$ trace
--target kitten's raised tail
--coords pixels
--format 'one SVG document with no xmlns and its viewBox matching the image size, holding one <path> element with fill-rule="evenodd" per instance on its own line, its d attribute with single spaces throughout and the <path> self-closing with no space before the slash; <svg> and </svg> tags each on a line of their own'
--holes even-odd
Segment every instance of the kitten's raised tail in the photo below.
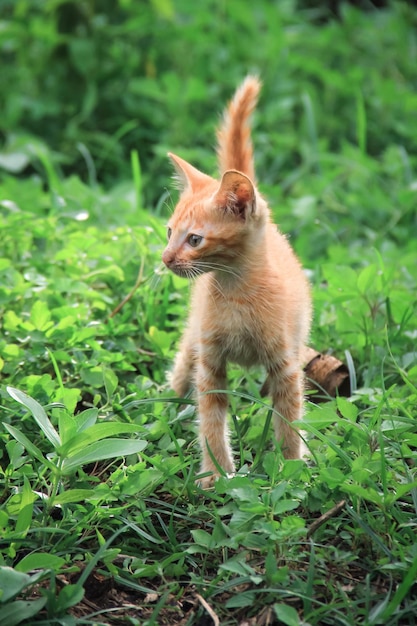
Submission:
<svg viewBox="0 0 417 626">
<path fill-rule="evenodd" d="M 261 85 L 260 80 L 255 76 L 248 75 L 238 88 L 224 113 L 223 120 L 217 132 L 218 148 L 217 147 L 218 162 L 221 176 L 227 170 L 237 170 L 247 175 L 255 183 L 255 174 L 252 143 L 250 133 L 249 118 L 256 105 Z"/>
</svg>

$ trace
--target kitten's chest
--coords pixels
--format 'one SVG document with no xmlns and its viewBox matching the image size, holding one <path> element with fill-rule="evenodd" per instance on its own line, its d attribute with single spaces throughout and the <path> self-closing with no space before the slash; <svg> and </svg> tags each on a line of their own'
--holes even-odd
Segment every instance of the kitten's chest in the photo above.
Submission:
<svg viewBox="0 0 417 626">
<path fill-rule="evenodd" d="M 203 341 L 213 342 L 213 347 L 220 352 L 223 358 L 244 366 L 248 366 L 263 363 L 267 360 L 267 340 L 263 327 L 263 322 L 256 301 L 248 301 L 243 298 L 230 298 L 211 302 L 209 309 L 204 317 L 201 330 Z"/>
</svg>

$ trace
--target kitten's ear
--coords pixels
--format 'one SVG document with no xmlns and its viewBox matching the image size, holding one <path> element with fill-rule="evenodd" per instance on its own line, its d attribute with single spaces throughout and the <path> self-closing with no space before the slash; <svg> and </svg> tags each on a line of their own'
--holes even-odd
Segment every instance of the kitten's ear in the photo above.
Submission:
<svg viewBox="0 0 417 626">
<path fill-rule="evenodd" d="M 179 190 L 182 191 L 189 189 L 193 191 L 200 185 L 204 184 L 212 180 L 211 178 L 197 169 L 181 158 L 174 154 L 168 152 L 168 156 L 171 160 L 174 166 L 176 174 L 175 178 L 178 185 Z"/>
<path fill-rule="evenodd" d="M 244 219 L 251 215 L 255 212 L 256 204 L 255 190 L 252 182 L 246 175 L 234 170 L 230 170 L 225 172 L 220 183 L 220 187 L 215 196 L 215 201 L 217 205 L 231 212 Z"/>
</svg>

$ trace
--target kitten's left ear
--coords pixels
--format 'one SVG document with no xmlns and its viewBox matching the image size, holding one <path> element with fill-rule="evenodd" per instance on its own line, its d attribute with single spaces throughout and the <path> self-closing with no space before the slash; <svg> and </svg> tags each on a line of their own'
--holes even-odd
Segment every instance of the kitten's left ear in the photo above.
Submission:
<svg viewBox="0 0 417 626">
<path fill-rule="evenodd" d="M 174 166 L 176 173 L 176 177 L 180 191 L 184 191 L 188 189 L 195 191 L 198 186 L 213 181 L 210 177 L 203 173 L 183 159 L 172 153 L 167 153 Z"/>
<path fill-rule="evenodd" d="M 256 199 L 254 185 L 248 177 L 240 172 L 234 170 L 230 170 L 225 172 L 222 178 L 219 189 L 216 194 L 215 199 L 218 206 L 222 207 L 238 216 L 244 220 L 255 212 L 256 206 Z"/>
</svg>

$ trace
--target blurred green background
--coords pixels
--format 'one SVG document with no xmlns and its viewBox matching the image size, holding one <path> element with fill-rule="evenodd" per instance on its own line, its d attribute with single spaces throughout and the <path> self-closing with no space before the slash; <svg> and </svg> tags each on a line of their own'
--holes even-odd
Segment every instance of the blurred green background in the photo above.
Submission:
<svg viewBox="0 0 417 626">
<path fill-rule="evenodd" d="M 0 173 L 23 178 L 37 174 L 50 183 L 52 166 L 59 177 L 75 176 L 91 188 L 98 185 L 110 190 L 121 181 L 132 180 L 131 153 L 137 150 L 141 167 L 141 203 L 158 215 L 174 202 L 169 198 L 171 169 L 165 153 L 173 150 L 211 175 L 216 172 L 214 131 L 222 109 L 237 85 L 248 72 L 257 72 L 265 84 L 254 120 L 254 142 L 260 187 L 270 200 L 281 228 L 293 237 L 296 250 L 306 262 L 324 258 L 345 261 L 345 248 L 349 247 L 352 265 L 364 246 L 383 248 L 408 242 L 410 232 L 417 232 L 416 206 L 417 122 L 417 11 L 410 3 L 391 2 L 380 8 L 367 1 L 357 7 L 345 3 L 304 0 L 258 0 L 254 2 L 207 0 L 197 3 L 187 0 L 12 0 L 3 0 L 1 7 L 0 40 L 1 67 L 0 78 Z M 131 218 L 120 213 L 113 218 L 121 224 Z"/>
</svg>

